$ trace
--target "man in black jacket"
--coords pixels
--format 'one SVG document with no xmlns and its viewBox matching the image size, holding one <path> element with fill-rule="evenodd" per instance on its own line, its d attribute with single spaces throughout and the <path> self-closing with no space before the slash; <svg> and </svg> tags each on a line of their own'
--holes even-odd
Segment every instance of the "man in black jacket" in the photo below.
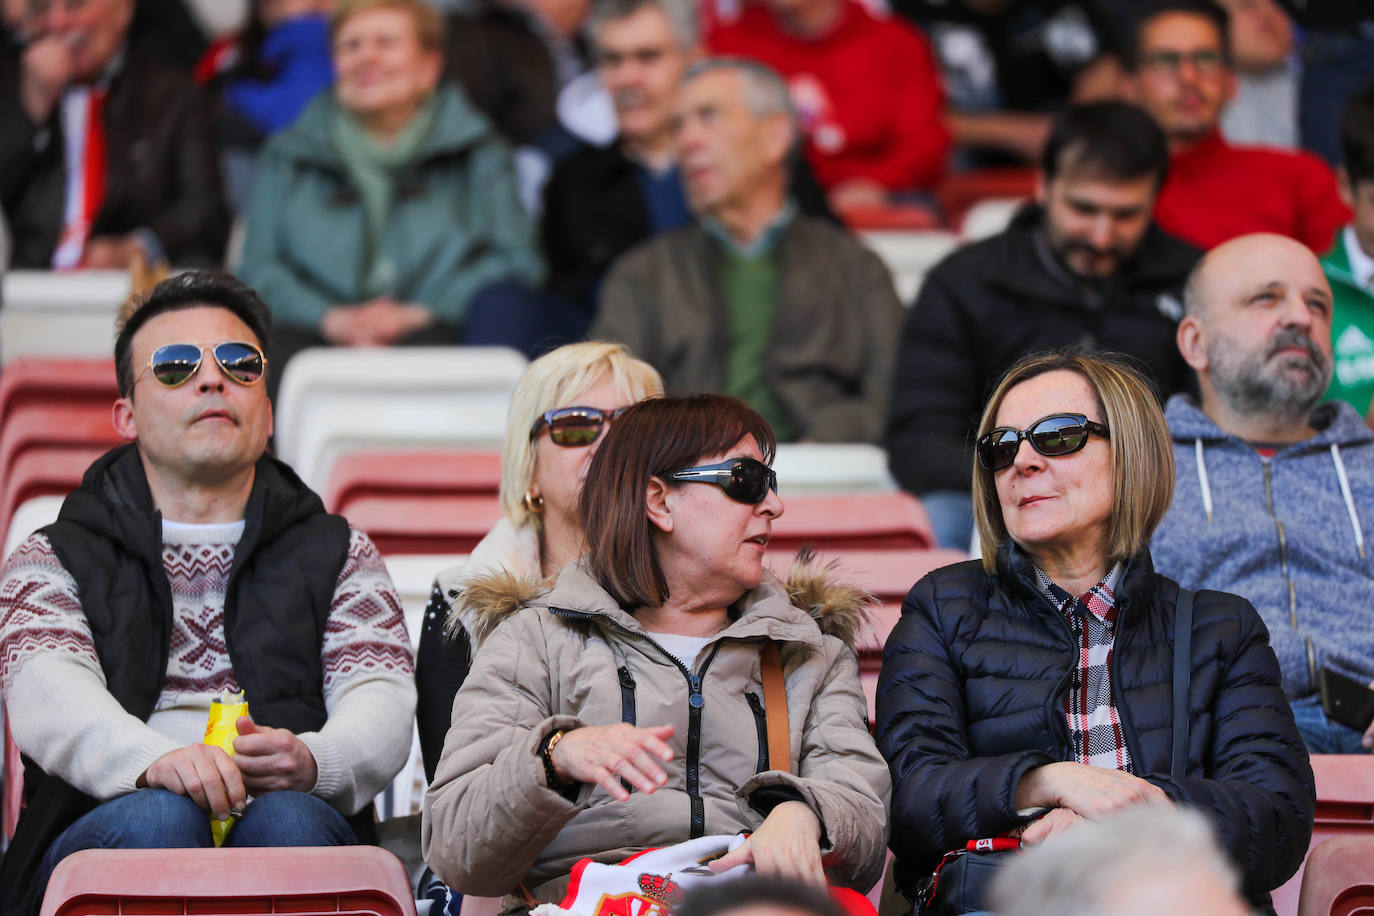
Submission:
<svg viewBox="0 0 1374 916">
<path fill-rule="evenodd" d="M 79 4 L 59 1 L 39 5 L 33 36 L 15 58 L 0 61 L 0 203 L 9 218 L 14 239 L 12 266 L 26 268 L 126 268 L 139 252 L 151 262 L 166 258 L 178 265 L 213 265 L 221 262 L 228 230 L 210 111 L 186 75 L 136 52 L 127 42 L 135 0 L 88 0 Z"/>
<path fill-rule="evenodd" d="M 114 428 L 128 443 L 96 460 L 53 524 L 30 536 L 0 569 L 0 683 L 13 736 L 24 756 L 25 809 L 0 870 L 0 913 L 15 916 L 33 911 L 54 866 L 73 851 L 95 847 L 165 848 L 211 845 L 211 820 L 242 814 L 224 842 L 248 846 L 339 845 L 372 838 L 372 802 L 407 759 L 415 700 L 411 655 L 398 596 L 374 545 L 321 503 L 287 466 L 264 455 L 273 417 L 264 388 L 267 309 L 254 292 L 225 275 L 193 272 L 162 282 L 119 330 L 115 351 L 120 396 L 113 408 Z M 249 711 L 236 721 L 232 750 L 202 743 L 214 698 L 243 690 Z"/>
<path fill-rule="evenodd" d="M 1187 388 L 1191 377 L 1174 344 L 1176 323 L 1182 316 L 1181 289 L 1200 251 L 1159 231 L 1149 216 L 1169 163 L 1165 137 L 1145 112 L 1123 103 L 1103 102 L 1069 107 L 1056 121 L 1045 150 L 1038 201 L 1020 211 L 1005 232 L 951 254 L 930 272 L 904 322 L 885 439 L 890 469 L 902 487 L 923 497 L 942 545 L 966 549 L 973 527 L 969 496 L 973 434 L 987 394 L 1006 369 L 1026 352 L 1078 344 L 1126 353 L 1141 360 L 1162 395 Z"/>
</svg>

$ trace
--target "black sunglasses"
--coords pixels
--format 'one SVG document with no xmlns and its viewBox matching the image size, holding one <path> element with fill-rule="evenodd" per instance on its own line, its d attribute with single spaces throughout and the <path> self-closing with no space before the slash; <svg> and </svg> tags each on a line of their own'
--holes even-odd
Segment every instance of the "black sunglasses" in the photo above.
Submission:
<svg viewBox="0 0 1374 916">
<path fill-rule="evenodd" d="M 778 488 L 776 474 L 770 467 L 755 459 L 747 457 L 737 457 L 715 464 L 690 468 L 670 473 L 668 477 L 673 481 L 711 483 L 720 486 L 727 497 L 738 502 L 756 505 L 762 502 L 770 489 L 776 493 Z"/>
<path fill-rule="evenodd" d="M 262 350 L 254 344 L 240 341 L 229 341 L 210 346 L 193 343 L 174 343 L 157 348 L 135 382 L 150 372 L 157 382 L 167 388 L 176 388 L 194 376 L 200 367 L 205 349 L 210 349 L 216 363 L 226 376 L 238 384 L 253 385 L 263 378 L 267 360 Z"/>
<path fill-rule="evenodd" d="M 1083 449 L 1091 433 L 1109 439 L 1109 429 L 1104 425 L 1087 419 L 1085 415 L 1074 413 L 1051 414 L 1038 420 L 1022 431 L 1007 427 L 996 428 L 978 439 L 976 449 L 978 462 L 986 470 L 997 471 L 1009 466 L 1015 461 L 1022 439 L 1028 440 L 1037 452 L 1048 457 L 1064 456 Z"/>
<path fill-rule="evenodd" d="M 607 420 L 618 418 L 628 407 L 622 407 L 607 411 L 592 407 L 572 406 L 547 410 L 533 425 L 530 435 L 532 439 L 537 436 L 541 428 L 547 425 L 554 444 L 564 447 L 582 447 L 594 443 L 600 435 Z"/>
</svg>

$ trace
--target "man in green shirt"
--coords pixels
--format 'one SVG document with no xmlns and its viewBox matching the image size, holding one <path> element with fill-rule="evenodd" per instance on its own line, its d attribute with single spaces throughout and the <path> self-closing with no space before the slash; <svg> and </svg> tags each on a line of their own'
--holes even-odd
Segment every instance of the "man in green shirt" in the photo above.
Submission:
<svg viewBox="0 0 1374 916">
<path fill-rule="evenodd" d="M 1374 83 L 1369 83 L 1349 100 L 1342 116 L 1341 131 L 1343 163 L 1338 169 L 1338 185 L 1343 200 L 1354 212 L 1353 221 L 1337 234 L 1333 247 L 1321 261 L 1333 293 L 1332 337 L 1334 352 L 1334 371 L 1327 397 L 1347 401 L 1368 419 L 1374 392 Z"/>
<path fill-rule="evenodd" d="M 901 307 L 883 263 L 842 228 L 798 214 L 788 197 L 788 155 L 798 136 L 786 85 L 764 65 L 738 59 L 712 59 L 695 64 L 684 76 L 675 116 L 674 140 L 694 224 L 658 237 L 630 251 L 614 264 L 604 284 L 591 336 L 621 342 L 658 369 L 670 391 L 716 391 L 742 397 L 769 419 L 782 440 L 878 441 L 890 388 Z"/>
</svg>

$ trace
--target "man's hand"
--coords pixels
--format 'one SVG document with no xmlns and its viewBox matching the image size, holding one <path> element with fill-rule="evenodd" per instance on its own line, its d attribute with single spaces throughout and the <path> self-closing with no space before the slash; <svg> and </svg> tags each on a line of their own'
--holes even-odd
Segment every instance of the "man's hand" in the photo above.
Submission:
<svg viewBox="0 0 1374 916">
<path fill-rule="evenodd" d="M 587 726 L 567 731 L 551 752 L 551 759 L 559 779 L 599 785 L 618 801 L 627 801 L 630 795 L 621 784 L 622 778 L 643 792 L 650 793 L 667 781 L 667 775 L 657 761 L 670 761 L 673 757 L 672 749 L 664 742 L 673 735 L 673 725 L 638 727 L 622 723 L 608 726 Z"/>
<path fill-rule="evenodd" d="M 777 804 L 745 843 L 707 866 L 714 872 L 723 872 L 737 865 L 753 863 L 758 874 L 773 875 L 822 887 L 827 885 L 819 846 L 821 829 L 819 819 L 809 806 L 799 801 L 788 801 Z"/>
<path fill-rule="evenodd" d="M 1113 811 L 1144 802 L 1172 803 L 1162 790 L 1145 780 L 1119 770 L 1090 766 L 1075 762 L 1059 762 L 1032 769 L 1022 776 L 1014 801 L 1017 809 L 1036 807 L 1067 808 L 1077 815 L 1095 820 Z"/>
<path fill-rule="evenodd" d="M 141 255 L 141 250 L 136 240 L 131 236 L 100 236 L 89 239 L 85 246 L 81 260 L 81 266 L 90 269 L 127 270 Z"/>
<path fill-rule="evenodd" d="M 242 774 L 244 786 L 253 794 L 258 795 L 268 792 L 287 790 L 310 792 L 315 787 L 318 777 L 317 763 L 308 747 L 293 733 L 285 729 L 258 726 L 246 715 L 236 721 L 238 736 L 234 741 L 234 755 L 232 761 Z"/>
<path fill-rule="evenodd" d="M 38 125 L 44 124 L 51 115 L 72 76 L 73 63 L 70 48 L 64 40 L 51 34 L 37 39 L 25 49 L 22 60 L 19 93 L 20 102 L 31 121 Z"/>
<path fill-rule="evenodd" d="M 138 787 L 159 788 L 191 798 L 196 804 L 220 820 L 226 819 L 232 810 L 241 811 L 247 803 L 247 793 L 243 777 L 231 758 L 221 748 L 202 744 L 194 744 L 167 753 L 153 762 L 135 783 Z"/>
<path fill-rule="evenodd" d="M 1023 828 L 1020 835 L 1023 845 L 1035 845 L 1055 834 L 1071 828 L 1083 822 L 1084 818 L 1067 808 L 1059 807 L 1050 810 L 1044 815 Z"/>
<path fill-rule="evenodd" d="M 418 304 L 399 303 L 384 296 L 356 305 L 336 306 L 327 310 L 321 320 L 320 331 L 326 340 L 337 345 L 360 346 L 386 346 L 394 343 L 412 332 L 433 323 L 434 317 L 427 307 Z"/>
</svg>

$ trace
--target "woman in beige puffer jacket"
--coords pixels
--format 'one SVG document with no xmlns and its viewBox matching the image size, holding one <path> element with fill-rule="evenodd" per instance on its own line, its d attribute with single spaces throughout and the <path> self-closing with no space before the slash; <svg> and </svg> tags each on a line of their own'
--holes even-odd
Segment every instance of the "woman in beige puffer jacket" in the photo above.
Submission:
<svg viewBox="0 0 1374 916">
<path fill-rule="evenodd" d="M 597 519 L 583 515 L 591 549 L 585 560 L 564 570 L 551 591 L 504 574 L 468 583 L 461 612 L 476 623 L 479 650 L 455 702 L 453 721 L 424 809 L 422 841 L 426 860 L 439 876 L 459 892 L 488 896 L 513 892 L 522 885 L 539 901 L 561 900 L 573 865 L 583 857 L 614 863 L 639 850 L 708 835 L 752 831 L 758 870 L 789 871 L 772 852 L 801 836 L 817 837 L 817 868 L 799 877 L 820 878 L 865 891 L 880 877 L 887 838 L 888 770 L 869 733 L 852 642 L 867 596 L 827 584 L 822 574 L 798 567 L 787 587 L 761 569 L 762 546 L 782 504 L 769 492 L 750 505 L 726 486 L 700 487 L 652 476 L 647 510 L 669 600 L 627 611 L 593 571 L 606 562 Z M 607 482 L 641 479 L 616 463 L 628 450 L 616 442 L 671 428 L 681 441 L 647 466 L 678 471 L 694 460 L 746 452 L 772 457 L 772 433 L 757 415 L 734 399 L 702 396 L 643 402 L 613 424 L 589 472 L 584 499 L 595 500 Z M 786 773 L 769 762 L 760 649 L 771 640 L 779 645 L 787 699 L 791 759 Z M 630 732 L 641 742 L 602 778 L 576 778 L 607 746 Z M 687 626 L 718 613 L 719 627 L 696 643 L 688 664 L 668 650 Z M 735 599 L 697 602 L 692 611 L 665 617 L 664 609 L 689 597 L 688 581 L 702 591 Z M 577 751 L 569 740 L 562 755 L 545 754 L 554 735 L 582 737 Z M 692 449 L 694 425 L 715 447 Z M 795 836 L 778 837 L 778 823 Z"/>
</svg>

